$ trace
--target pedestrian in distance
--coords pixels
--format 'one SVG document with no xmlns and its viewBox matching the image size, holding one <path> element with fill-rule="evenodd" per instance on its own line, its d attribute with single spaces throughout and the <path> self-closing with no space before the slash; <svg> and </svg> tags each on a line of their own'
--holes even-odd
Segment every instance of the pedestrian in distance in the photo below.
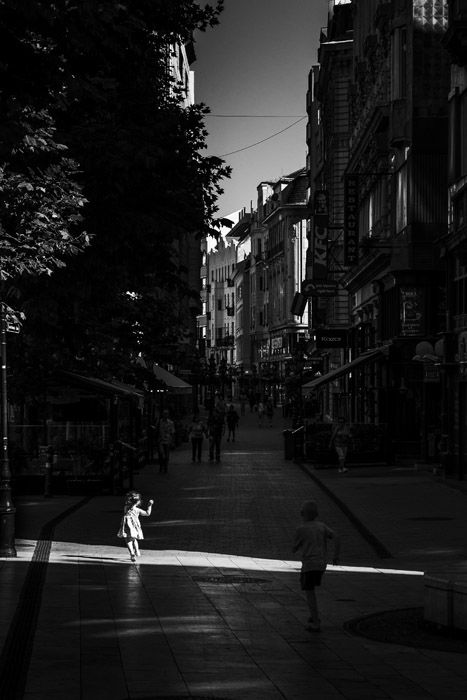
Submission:
<svg viewBox="0 0 467 700">
<path fill-rule="evenodd" d="M 245 414 L 246 404 L 247 398 L 244 392 L 241 392 L 240 395 L 239 400 L 240 398 L 240 407 L 241 415 L 244 416 Z"/>
<path fill-rule="evenodd" d="M 221 441 L 225 429 L 224 414 L 219 410 L 215 408 L 211 413 L 208 424 L 209 446 L 209 457 L 210 461 L 216 460 L 216 462 L 220 462 Z"/>
<path fill-rule="evenodd" d="M 225 416 L 226 410 L 226 405 L 224 400 L 220 392 L 216 392 L 215 397 L 214 408 Z"/>
<path fill-rule="evenodd" d="M 227 441 L 231 441 L 229 440 L 235 441 L 235 432 L 238 426 L 239 422 L 239 417 L 237 412 L 232 404 L 231 404 L 226 414 L 226 420 L 228 432 Z"/>
<path fill-rule="evenodd" d="M 196 461 L 201 462 L 202 454 L 203 439 L 207 432 L 207 428 L 197 413 L 193 417 L 193 419 L 188 431 L 188 434 L 191 441 L 192 449 L 192 462 Z"/>
<path fill-rule="evenodd" d="M 259 401 L 257 405 L 258 423 L 259 427 L 263 426 L 264 417 L 265 413 L 265 407 L 263 402 Z"/>
<path fill-rule="evenodd" d="M 273 403 L 271 398 L 269 397 L 266 402 L 265 411 L 268 422 L 269 427 L 272 427 L 273 423 L 274 409 Z"/>
<path fill-rule="evenodd" d="M 340 541 L 338 534 L 324 523 L 318 520 L 318 509 L 315 501 L 310 500 L 304 503 L 301 509 L 303 523 L 296 531 L 293 549 L 294 554 L 301 549 L 301 559 L 302 563 L 300 576 L 301 588 L 305 592 L 309 610 L 309 619 L 306 627 L 307 631 L 319 632 L 321 625 L 315 588 L 320 585 L 322 578 L 327 566 L 327 541 L 332 539 L 334 543 L 333 564 L 337 565 L 339 561 Z"/>
<path fill-rule="evenodd" d="M 348 471 L 346 464 L 348 449 L 351 435 L 350 426 L 346 423 L 345 418 L 341 416 L 338 419 L 337 423 L 332 431 L 329 446 L 335 449 L 338 459 L 338 473 L 344 473 Z"/>
<path fill-rule="evenodd" d="M 139 545 L 139 540 L 145 539 L 144 537 L 140 522 L 140 516 L 150 516 L 152 511 L 153 500 L 149 499 L 146 511 L 140 507 L 141 501 L 141 494 L 135 491 L 131 491 L 126 494 L 123 515 L 117 537 L 124 539 L 132 562 L 135 562 L 137 557 L 141 556 Z"/>
<path fill-rule="evenodd" d="M 173 422 L 169 417 L 169 413 L 166 409 L 162 411 L 162 415 L 157 424 L 157 439 L 159 462 L 159 471 L 167 474 L 170 455 L 170 451 L 174 444 L 175 432 L 175 426 Z"/>
</svg>

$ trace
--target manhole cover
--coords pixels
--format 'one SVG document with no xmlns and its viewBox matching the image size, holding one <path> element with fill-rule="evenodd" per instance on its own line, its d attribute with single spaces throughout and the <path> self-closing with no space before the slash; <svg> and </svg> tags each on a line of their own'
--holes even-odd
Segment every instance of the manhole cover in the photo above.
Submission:
<svg viewBox="0 0 467 700">
<path fill-rule="evenodd" d="M 445 521 L 454 520 L 454 518 L 453 517 L 445 516 L 417 516 L 419 517 L 414 517 L 408 518 L 409 520 L 416 521 Z"/>
<path fill-rule="evenodd" d="M 268 583 L 269 579 L 255 578 L 251 577 L 234 575 L 216 576 L 192 576 L 192 581 L 200 583 L 231 584 L 259 584 Z"/>
</svg>

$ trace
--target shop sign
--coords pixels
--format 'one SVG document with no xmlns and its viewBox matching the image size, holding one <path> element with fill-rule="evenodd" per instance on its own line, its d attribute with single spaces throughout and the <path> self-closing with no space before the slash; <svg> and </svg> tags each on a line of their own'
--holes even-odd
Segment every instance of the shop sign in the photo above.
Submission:
<svg viewBox="0 0 467 700">
<path fill-rule="evenodd" d="M 283 347 L 283 338 L 281 337 L 276 337 L 271 339 L 271 346 L 272 354 L 277 354 L 281 352 Z"/>
<path fill-rule="evenodd" d="M 436 383 L 440 381 L 440 372 L 439 365 L 428 363 L 424 364 L 424 382 L 430 383 L 432 382 Z"/>
<path fill-rule="evenodd" d="M 328 270 L 327 264 L 328 246 L 328 226 L 329 220 L 328 193 L 324 190 L 316 190 L 314 197 L 313 230 L 313 262 L 312 266 L 313 274 L 313 279 L 322 279 L 326 278 Z"/>
<path fill-rule="evenodd" d="M 318 349 L 325 348 L 344 348 L 348 347 L 348 333 L 347 329 L 340 329 L 324 328 L 316 331 L 316 346 Z"/>
<path fill-rule="evenodd" d="M 409 336 L 416 336 L 425 335 L 425 292 L 424 288 L 412 286 L 400 286 L 400 317 L 401 335 L 406 337 Z"/>
<path fill-rule="evenodd" d="M 337 295 L 338 283 L 332 280 L 307 279 L 303 281 L 301 286 L 302 294 L 308 297 L 331 297 Z"/>
<path fill-rule="evenodd" d="M 359 179 L 358 175 L 349 174 L 345 176 L 344 187 L 344 264 L 348 266 L 354 265 L 358 263 L 358 244 L 359 232 L 358 227 L 359 183 Z"/>
</svg>

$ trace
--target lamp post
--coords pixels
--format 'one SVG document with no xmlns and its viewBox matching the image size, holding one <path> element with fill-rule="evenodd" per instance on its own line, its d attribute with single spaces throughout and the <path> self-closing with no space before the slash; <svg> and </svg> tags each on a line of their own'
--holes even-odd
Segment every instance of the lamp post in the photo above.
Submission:
<svg viewBox="0 0 467 700">
<path fill-rule="evenodd" d="M 15 527 L 15 514 L 16 510 L 13 504 L 11 496 L 11 474 L 9 466 L 8 449 L 8 413 L 7 390 L 7 356 L 6 352 L 7 346 L 6 340 L 7 326 L 7 306 L 2 302 L 0 312 L 1 377 L 1 431 L 2 443 L 0 487 L 0 557 L 16 557 L 16 552 L 14 539 Z"/>
</svg>

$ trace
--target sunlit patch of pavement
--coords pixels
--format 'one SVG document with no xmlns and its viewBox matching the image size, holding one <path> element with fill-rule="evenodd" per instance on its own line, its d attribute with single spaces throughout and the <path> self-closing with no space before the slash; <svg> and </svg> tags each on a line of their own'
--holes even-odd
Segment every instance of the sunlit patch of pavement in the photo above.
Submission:
<svg viewBox="0 0 467 700">
<path fill-rule="evenodd" d="M 277 574 L 300 571 L 300 561 L 229 555 L 212 552 L 173 550 L 142 550 L 142 555 L 138 560 L 138 564 L 148 566 L 169 567 L 216 569 L 228 570 L 269 572 Z M 121 562 L 123 564 L 131 564 L 128 553 L 123 547 L 101 546 L 60 542 L 55 542 L 52 547 L 50 558 L 50 563 L 59 564 L 69 564 L 74 562 L 89 563 Z M 377 566 L 358 566 L 350 564 L 344 565 L 328 565 L 327 572 L 346 574 L 352 573 L 369 574 L 419 576 L 423 575 L 423 570 L 390 568 Z"/>
</svg>

